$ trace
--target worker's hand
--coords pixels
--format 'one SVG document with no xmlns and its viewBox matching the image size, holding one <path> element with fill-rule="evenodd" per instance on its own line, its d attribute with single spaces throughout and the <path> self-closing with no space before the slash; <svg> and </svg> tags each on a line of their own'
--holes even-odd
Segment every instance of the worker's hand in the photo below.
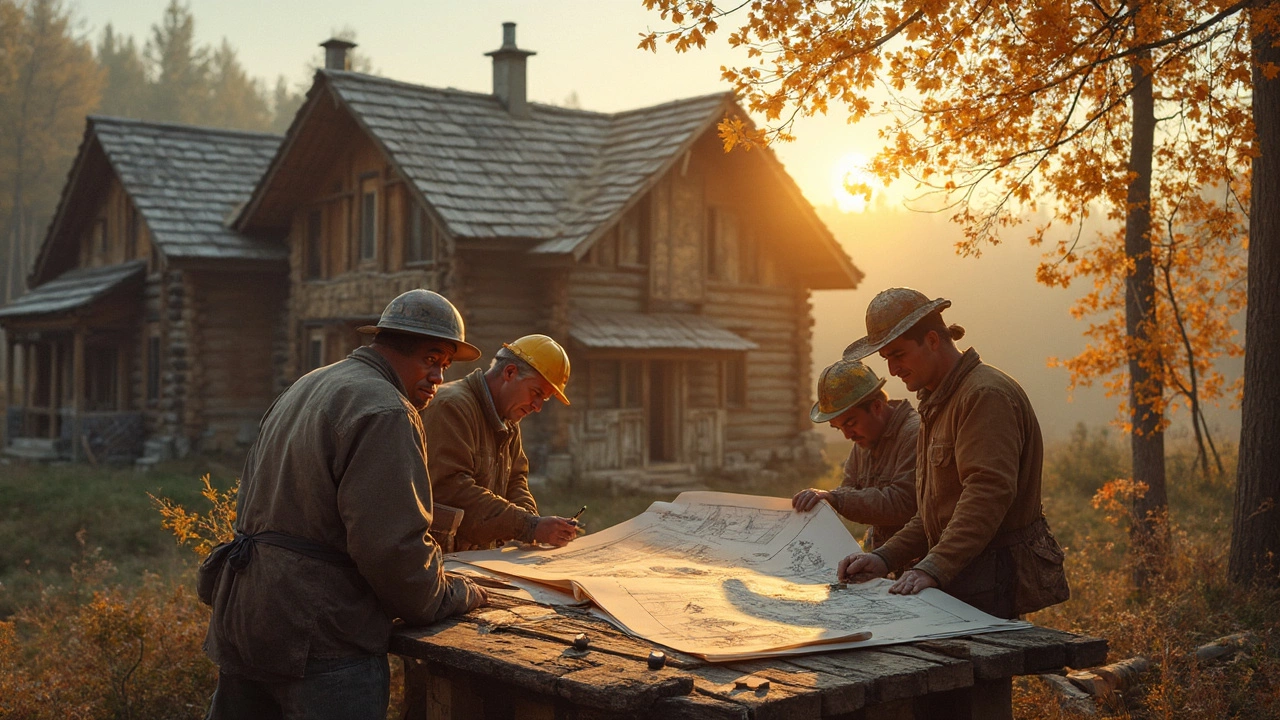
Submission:
<svg viewBox="0 0 1280 720">
<path fill-rule="evenodd" d="M 534 537 L 535 542 L 560 547 L 564 546 L 577 537 L 577 526 L 571 521 L 565 518 L 554 516 L 541 517 L 535 528 Z"/>
<path fill-rule="evenodd" d="M 851 554 L 839 562 L 838 577 L 840 582 L 850 582 L 859 583 L 886 576 L 888 572 L 887 564 L 881 557 L 873 553 L 863 553 L 859 552 Z"/>
<path fill-rule="evenodd" d="M 825 501 L 834 506 L 834 497 L 831 492 L 814 488 L 810 488 L 801 491 L 792 497 L 792 504 L 794 509 L 800 512 L 806 512 L 816 507 L 819 502 Z"/>
<path fill-rule="evenodd" d="M 889 588 L 889 592 L 895 594 L 912 595 L 920 592 L 927 588 L 939 586 L 937 580 L 923 570 L 912 569 L 907 571 Z"/>
</svg>

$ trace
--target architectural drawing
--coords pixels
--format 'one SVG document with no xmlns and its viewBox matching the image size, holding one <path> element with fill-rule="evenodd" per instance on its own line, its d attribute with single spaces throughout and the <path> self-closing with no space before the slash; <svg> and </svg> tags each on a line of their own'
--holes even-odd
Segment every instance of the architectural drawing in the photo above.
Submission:
<svg viewBox="0 0 1280 720">
<path fill-rule="evenodd" d="M 656 503 L 638 517 L 555 550 L 509 548 L 456 554 L 452 558 L 488 570 L 549 585 L 593 601 L 605 616 L 631 633 L 678 650 L 713 660 L 734 660 L 831 648 L 870 646 L 1028 626 L 994 618 L 933 589 L 914 596 L 889 595 L 887 580 L 835 587 L 838 561 L 859 547 L 832 509 L 823 502 L 807 514 L 794 512 L 787 499 L 706 492 L 681 493 L 672 503 Z M 871 631 L 870 640 L 849 640 Z"/>
</svg>

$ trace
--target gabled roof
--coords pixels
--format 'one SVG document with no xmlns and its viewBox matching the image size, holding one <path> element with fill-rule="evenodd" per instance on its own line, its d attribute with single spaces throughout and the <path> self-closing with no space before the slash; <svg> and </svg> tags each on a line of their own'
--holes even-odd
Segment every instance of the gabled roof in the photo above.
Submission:
<svg viewBox="0 0 1280 720">
<path fill-rule="evenodd" d="M 66 313 L 89 305 L 130 281 L 141 278 L 146 266 L 145 261 L 137 260 L 118 265 L 90 268 L 77 268 L 66 272 L 54 279 L 39 286 L 0 309 L 0 318 L 13 318 Z"/>
<path fill-rule="evenodd" d="M 319 70 L 306 104 L 318 103 L 332 93 L 437 212 L 455 238 L 506 238 L 573 243 L 581 240 L 632 197 L 641 184 L 704 128 L 720 118 L 733 97 L 722 93 L 614 115 L 529 103 L 529 118 L 513 118 L 493 95 L 420 86 L 347 71 Z M 303 107 L 280 153 L 236 223 L 239 228 L 281 228 L 287 223 L 287 210 L 262 197 L 276 172 L 288 174 L 289 152 L 311 107 Z"/>
<path fill-rule="evenodd" d="M 171 259 L 213 259 L 286 260 L 288 250 L 280 243 L 251 239 L 229 228 L 226 224 L 235 209 L 246 200 L 283 139 L 275 135 L 92 116 L 87 121 L 86 132 L 32 275 L 33 285 L 46 280 L 67 268 L 67 259 L 57 259 L 63 244 L 73 244 L 86 218 L 71 215 L 101 191 L 107 171 L 119 178 L 161 253 Z"/>
<path fill-rule="evenodd" d="M 343 138 L 343 128 L 357 127 L 372 140 L 427 205 L 436 211 L 454 239 L 464 240 L 506 239 L 528 241 L 528 252 L 546 256 L 581 256 L 604 231 L 727 113 L 742 114 L 730 92 L 702 96 L 616 114 L 596 113 L 529 102 L 528 117 L 513 117 L 494 95 L 421 86 L 348 71 L 320 70 L 280 150 L 233 225 L 244 232 L 280 232 L 286 228 L 317 154 L 327 152 Z M 768 150 L 754 154 L 770 164 L 785 196 L 799 208 L 799 218 L 817 240 L 801 262 L 812 287 L 853 287 L 862 277 L 773 155 Z"/>
</svg>

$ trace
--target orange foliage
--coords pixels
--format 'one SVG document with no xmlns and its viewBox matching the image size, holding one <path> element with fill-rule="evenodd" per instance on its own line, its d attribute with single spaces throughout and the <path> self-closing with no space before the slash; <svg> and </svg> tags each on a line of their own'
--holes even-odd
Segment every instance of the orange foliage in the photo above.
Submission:
<svg viewBox="0 0 1280 720">
<path fill-rule="evenodd" d="M 189 511 L 165 498 L 159 498 L 147 493 L 163 518 L 162 526 L 171 531 L 180 545 L 187 545 L 202 559 L 208 555 L 217 544 L 233 540 L 236 515 L 236 501 L 239 485 L 239 479 L 226 491 L 221 493 L 211 485 L 209 473 L 200 478 L 204 487 L 200 494 L 210 503 L 210 510 L 204 515 Z"/>
<path fill-rule="evenodd" d="M 883 146 L 870 166 L 883 180 L 912 179 L 924 197 L 949 209 L 966 234 L 957 251 L 978 256 L 984 244 L 1038 216 L 1026 237 L 1046 250 L 1035 277 L 1047 286 L 1065 286 L 1078 278 L 1093 284 L 1073 311 L 1089 320 L 1087 348 L 1074 358 L 1051 361 L 1069 370 L 1073 384 L 1087 385 L 1104 378 L 1110 392 L 1128 398 L 1129 362 L 1135 359 L 1152 379 L 1136 390 L 1138 407 L 1164 418 L 1171 393 L 1210 401 L 1237 392 L 1213 367 L 1215 358 L 1242 354 L 1230 320 L 1243 307 L 1250 162 L 1254 149 L 1251 111 L 1250 20 L 1254 30 L 1277 19 L 1258 10 L 1246 18 L 1246 2 L 1204 0 L 1127 4 L 1077 0 L 1054 2 L 905 0 L 885 3 L 845 0 L 808 3 L 759 0 L 721 4 L 711 0 L 643 0 L 669 27 L 642 35 L 640 47 L 656 51 L 659 38 L 680 51 L 702 46 L 708 36 L 735 20 L 726 40 L 747 53 L 744 65 L 723 69 L 723 76 L 767 128 L 726 117 L 719 129 L 726 148 L 788 139 L 795 117 L 825 113 L 830 101 L 844 104 L 853 123 L 877 114 L 888 119 Z M 1090 231 L 1093 219 L 1121 225 L 1129 212 L 1131 94 L 1135 62 L 1152 77 L 1157 119 L 1150 207 L 1150 258 L 1157 269 L 1155 307 L 1142 308 L 1148 334 L 1129 337 L 1125 323 L 1126 288 L 1136 259 L 1125 255 L 1123 231 Z M 888 100 L 875 109 L 869 97 L 887 92 Z"/>
</svg>

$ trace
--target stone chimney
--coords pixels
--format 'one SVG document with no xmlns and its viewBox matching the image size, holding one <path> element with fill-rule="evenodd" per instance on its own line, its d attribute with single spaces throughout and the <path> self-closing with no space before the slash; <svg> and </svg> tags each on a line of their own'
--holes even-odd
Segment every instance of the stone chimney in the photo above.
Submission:
<svg viewBox="0 0 1280 720">
<path fill-rule="evenodd" d="M 499 49 L 485 54 L 493 58 L 493 93 L 502 103 L 513 117 L 527 118 L 529 114 L 527 99 L 526 68 L 526 58 L 537 53 L 532 51 L 522 50 L 516 47 L 515 22 L 504 22 L 503 27 L 503 44 Z"/>
<path fill-rule="evenodd" d="M 325 50 L 325 68 L 332 70 L 350 70 L 350 62 L 347 51 L 357 46 L 355 43 L 336 38 L 332 38 L 320 44 Z"/>
</svg>

